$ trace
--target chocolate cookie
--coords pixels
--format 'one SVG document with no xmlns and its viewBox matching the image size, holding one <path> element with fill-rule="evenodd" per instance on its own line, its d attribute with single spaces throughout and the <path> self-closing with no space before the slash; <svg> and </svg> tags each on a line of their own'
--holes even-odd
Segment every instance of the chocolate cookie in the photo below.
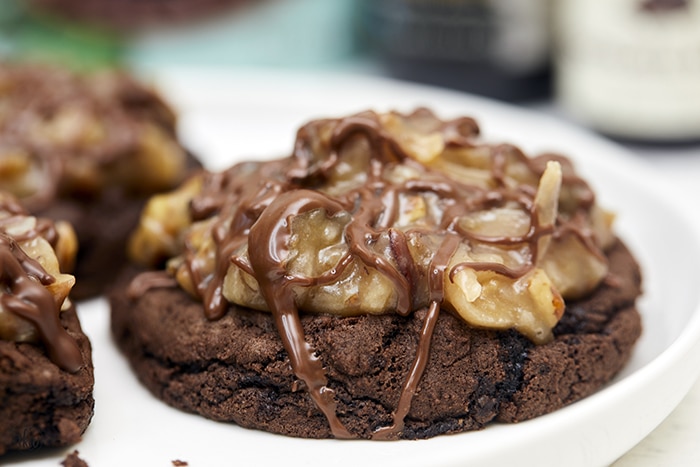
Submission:
<svg viewBox="0 0 700 467">
<path fill-rule="evenodd" d="M 0 189 L 14 193 L 33 214 L 57 220 L 66 220 L 72 223 L 78 235 L 80 247 L 74 272 L 78 279 L 73 295 L 77 299 L 99 294 L 114 278 L 114 274 L 125 261 L 125 244 L 128 234 L 135 226 L 144 203 L 152 194 L 176 187 L 198 163 L 177 141 L 174 112 L 155 93 L 122 72 L 107 72 L 81 75 L 57 67 L 0 63 L 0 97 L 4 105 L 0 109 Z"/>
<path fill-rule="evenodd" d="M 89 339 L 82 332 L 75 309 L 71 308 L 61 313 L 61 323 L 78 345 L 85 364 L 78 371 L 73 373 L 60 368 L 47 357 L 45 349 L 36 344 L 11 342 L 0 339 L 0 454 L 13 450 L 26 450 L 44 447 L 55 447 L 71 445 L 79 440 L 91 421 L 94 404 L 93 393 L 94 379 Z"/>
<path fill-rule="evenodd" d="M 61 272 L 61 268 L 75 253 L 75 235 L 67 223 L 55 223 L 28 215 L 14 198 L 6 193 L 0 192 L 0 455 L 9 450 L 23 450 L 46 446 L 64 446 L 78 441 L 91 419 L 94 406 L 92 392 L 94 382 L 90 343 L 82 331 L 75 310 L 68 297 L 75 280 L 73 276 Z"/>
<path fill-rule="evenodd" d="M 166 269 L 143 272 L 122 284 L 111 296 L 114 335 L 140 377 L 156 395 L 172 405 L 219 420 L 294 436 L 379 439 L 418 438 L 479 428 L 492 421 L 519 421 L 553 410 L 589 394 L 611 379 L 627 360 L 642 329 L 634 301 L 640 292 L 640 272 L 633 258 L 612 230 L 612 215 L 599 207 L 591 190 L 566 157 L 550 154 L 529 158 L 513 145 L 483 143 L 475 120 L 466 117 L 443 121 L 424 108 L 410 114 L 367 112 L 343 118 L 312 121 L 299 130 L 291 157 L 272 161 L 242 163 L 220 173 L 203 172 L 172 193 L 149 201 L 129 246 L 132 259 L 149 268 L 166 261 Z"/>
<path fill-rule="evenodd" d="M 430 357 L 407 416 L 401 438 L 420 438 L 481 428 L 489 422 L 518 422 L 556 410 L 595 392 L 624 366 L 641 331 L 640 317 L 633 304 L 641 286 L 638 265 L 621 243 L 616 243 L 609 256 L 615 285 L 604 284 L 588 299 L 568 304 L 563 318 L 554 330 L 555 340 L 545 345 L 535 345 L 515 331 L 492 331 L 473 328 L 446 310 L 440 312 L 430 350 Z M 111 296 L 113 335 L 142 383 L 158 398 L 179 409 L 243 426 L 292 436 L 318 438 L 332 437 L 329 424 L 292 370 L 271 314 L 232 305 L 220 320 L 206 320 L 201 304 L 183 291 L 169 288 L 153 289 L 136 300 L 129 300 L 125 282 Z M 405 318 L 396 314 L 347 317 L 305 314 L 301 317 L 305 335 L 327 371 L 329 387 L 335 392 L 339 419 L 357 437 L 371 438 L 375 429 L 392 424 L 392 411 L 397 407 L 402 388 L 418 349 L 418 337 L 427 312 L 425 308 Z"/>
</svg>

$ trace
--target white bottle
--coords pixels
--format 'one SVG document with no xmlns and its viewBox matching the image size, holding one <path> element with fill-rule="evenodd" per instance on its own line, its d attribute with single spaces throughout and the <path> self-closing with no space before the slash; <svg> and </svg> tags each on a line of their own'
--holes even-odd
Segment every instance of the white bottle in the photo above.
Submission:
<svg viewBox="0 0 700 467">
<path fill-rule="evenodd" d="M 625 138 L 663 142 L 670 141 L 697 140 L 700 136 L 700 0 L 559 0 L 555 14 L 556 52 L 555 56 L 556 76 L 555 86 L 557 99 L 565 108 L 582 121 L 606 134 Z"/>
</svg>

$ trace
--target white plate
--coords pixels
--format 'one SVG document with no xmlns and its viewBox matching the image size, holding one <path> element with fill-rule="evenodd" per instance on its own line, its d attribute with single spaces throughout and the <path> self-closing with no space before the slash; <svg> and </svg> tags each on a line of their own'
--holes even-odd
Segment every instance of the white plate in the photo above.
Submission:
<svg viewBox="0 0 700 467">
<path fill-rule="evenodd" d="M 391 466 L 507 465 L 534 466 L 589 466 L 609 464 L 643 438 L 667 416 L 691 386 L 700 368 L 700 314 L 698 287 L 693 282 L 700 255 L 696 230 L 685 218 L 677 195 L 648 169 L 618 147 L 605 142 L 591 134 L 546 117 L 474 97 L 379 79 L 328 75 L 280 74 L 256 72 L 213 73 L 177 71 L 157 76 L 165 95 L 179 107 L 184 138 L 211 168 L 224 168 L 237 159 L 282 155 L 290 152 L 296 127 L 311 117 L 335 115 L 371 108 L 409 110 L 418 105 L 427 105 L 445 117 L 467 114 L 479 119 L 486 139 L 511 141 L 530 152 L 560 151 L 574 158 L 581 172 L 592 182 L 603 204 L 619 213 L 617 228 L 641 261 L 645 277 L 645 294 L 640 304 L 646 329 L 629 365 L 611 384 L 594 395 L 555 413 L 516 425 L 495 425 L 479 432 L 439 437 L 425 441 L 379 442 L 292 439 L 244 429 L 182 413 L 159 402 L 140 386 L 110 339 L 107 305 L 102 299 L 80 304 L 80 316 L 93 343 L 96 372 L 95 416 L 81 443 L 72 448 L 40 454 L 18 454 L 2 460 L 28 465 L 55 465 L 75 447 L 91 466 L 153 465 L 169 466 L 174 459 L 188 462 L 191 466 L 231 465 L 338 466 L 378 465 Z"/>
</svg>

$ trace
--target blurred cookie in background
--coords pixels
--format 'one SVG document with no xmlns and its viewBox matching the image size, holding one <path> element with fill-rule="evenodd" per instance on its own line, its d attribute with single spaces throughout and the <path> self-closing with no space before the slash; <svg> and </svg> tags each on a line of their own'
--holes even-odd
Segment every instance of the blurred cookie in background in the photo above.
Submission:
<svg viewBox="0 0 700 467">
<path fill-rule="evenodd" d="M 173 187 L 183 181 L 189 171 L 199 165 L 177 140 L 175 113 L 155 92 L 121 71 L 107 71 L 90 74 L 79 74 L 66 69 L 48 65 L 3 63 L 0 67 L 0 188 L 16 195 L 32 214 L 70 222 L 78 233 L 79 249 L 74 272 L 78 279 L 73 298 L 85 298 L 99 294 L 124 261 L 125 238 L 137 222 L 140 209 L 148 196 Z"/>
</svg>

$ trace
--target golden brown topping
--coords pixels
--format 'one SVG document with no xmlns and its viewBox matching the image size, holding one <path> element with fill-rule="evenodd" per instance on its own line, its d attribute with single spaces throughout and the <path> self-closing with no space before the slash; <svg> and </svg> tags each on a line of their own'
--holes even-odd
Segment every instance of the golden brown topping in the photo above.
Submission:
<svg viewBox="0 0 700 467">
<path fill-rule="evenodd" d="M 292 157 L 266 163 L 244 163 L 218 174 L 202 174 L 171 194 L 152 199 L 130 244 L 133 258 L 153 264 L 169 257 L 168 270 L 185 290 L 204 301 L 210 317 L 220 316 L 227 302 L 269 311 L 271 305 L 262 288 L 279 277 L 290 288 L 295 307 L 305 311 L 345 315 L 394 312 L 405 314 L 438 300 L 472 325 L 498 329 L 515 328 L 536 342 L 547 342 L 564 309 L 564 298 L 577 298 L 595 288 L 608 272 L 601 251 L 612 237 L 609 216 L 599 209 L 588 186 L 576 175 L 569 161 L 557 155 L 530 159 L 512 145 L 486 145 L 478 139 L 478 126 L 469 118 L 442 121 L 424 108 L 408 115 L 364 113 L 345 118 L 314 121 L 300 128 Z"/>
<path fill-rule="evenodd" d="M 133 235 L 129 244 L 129 256 L 147 264 L 159 264 L 170 258 L 178 255 L 184 249 L 185 233 L 191 223 L 189 208 L 190 201 L 201 191 L 201 177 L 193 177 L 187 181 L 178 189 L 169 194 L 156 195 L 152 197 L 143 211 L 139 228 Z"/>
</svg>

